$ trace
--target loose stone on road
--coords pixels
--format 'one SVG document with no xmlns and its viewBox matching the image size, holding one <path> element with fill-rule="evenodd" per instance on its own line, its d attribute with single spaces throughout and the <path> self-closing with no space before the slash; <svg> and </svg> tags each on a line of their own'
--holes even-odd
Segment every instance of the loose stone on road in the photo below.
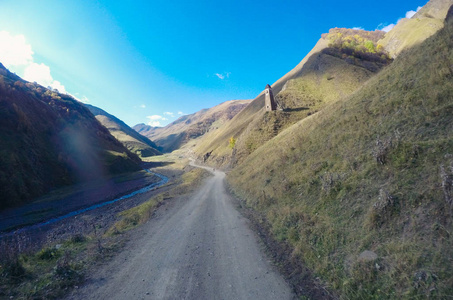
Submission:
<svg viewBox="0 0 453 300">
<path fill-rule="evenodd" d="M 237 212 L 233 205 L 231 198 L 225 189 L 223 172 L 215 171 L 195 193 L 185 198 L 175 199 L 172 206 L 138 230 L 135 234 L 141 234 L 140 238 L 133 239 L 126 249 L 115 258 L 112 262 L 98 270 L 88 280 L 87 284 L 72 293 L 69 299 L 246 299 L 294 299 L 292 291 L 281 275 L 276 272 L 262 253 L 254 233 L 249 229 L 248 221 Z"/>
</svg>

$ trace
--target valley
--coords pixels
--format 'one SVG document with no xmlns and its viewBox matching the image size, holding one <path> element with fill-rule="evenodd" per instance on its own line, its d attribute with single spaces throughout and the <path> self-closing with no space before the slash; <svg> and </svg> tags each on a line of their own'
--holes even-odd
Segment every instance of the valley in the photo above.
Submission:
<svg viewBox="0 0 453 300">
<path fill-rule="evenodd" d="M 341 28 L 332 28 L 320 36 L 318 42 L 296 66 L 249 100 L 229 100 L 187 115 L 177 109 L 147 116 L 151 122 L 130 127 L 116 116 L 96 106 L 81 102 L 73 96 L 23 79 L 0 64 L 0 262 L 0 298 L 21 299 L 401 299 L 448 299 L 453 297 L 453 80 L 453 0 L 431 0 L 391 26 L 388 31 Z M 199 81 L 217 79 L 219 85 L 235 88 L 229 81 L 230 72 L 208 75 Z M 143 104 L 129 107 L 132 115 L 147 107 Z"/>
</svg>

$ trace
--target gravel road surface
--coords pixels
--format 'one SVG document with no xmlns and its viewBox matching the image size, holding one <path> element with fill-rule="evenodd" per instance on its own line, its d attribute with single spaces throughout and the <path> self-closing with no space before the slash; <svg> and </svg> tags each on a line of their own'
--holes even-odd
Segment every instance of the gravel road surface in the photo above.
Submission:
<svg viewBox="0 0 453 300">
<path fill-rule="evenodd" d="M 249 228 L 248 221 L 237 212 L 230 197 L 226 191 L 224 183 L 225 173 L 216 170 L 213 176 L 207 179 L 203 185 L 192 195 L 173 200 L 171 205 L 162 206 L 156 217 L 133 233 L 134 237 L 126 248 L 108 264 L 100 268 L 90 276 L 86 285 L 72 292 L 68 299 L 245 299 L 293 299 L 294 295 L 285 280 L 276 272 L 262 252 L 255 235 Z"/>
</svg>

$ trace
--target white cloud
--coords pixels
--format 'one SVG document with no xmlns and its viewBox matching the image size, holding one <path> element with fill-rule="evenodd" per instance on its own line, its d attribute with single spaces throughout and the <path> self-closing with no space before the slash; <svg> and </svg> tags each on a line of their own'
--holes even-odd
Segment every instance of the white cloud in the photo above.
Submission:
<svg viewBox="0 0 453 300">
<path fill-rule="evenodd" d="M 177 113 L 178 115 L 182 115 L 185 114 L 181 111 L 178 111 Z"/>
<path fill-rule="evenodd" d="M 57 89 L 60 93 L 64 93 L 67 94 L 67 91 L 66 91 L 64 86 L 58 81 L 57 80 L 53 80 L 50 86 L 54 89 Z"/>
<path fill-rule="evenodd" d="M 392 29 L 394 28 L 395 24 L 391 24 L 387 25 L 380 25 L 378 28 L 380 30 L 385 31 L 383 32 L 388 32 Z M 383 26 L 382 29 L 380 26 Z"/>
<path fill-rule="evenodd" d="M 27 43 L 23 35 L 12 36 L 8 31 L 0 31 L 0 61 L 6 68 L 23 67 L 25 68 L 23 74 L 18 74 L 28 81 L 36 82 L 46 87 L 50 86 L 54 89 L 58 89 L 59 92 L 66 93 L 65 87 L 58 81 L 53 79 L 50 72 L 50 68 L 43 63 L 39 64 L 33 61 L 33 55 L 34 53 L 30 44 Z M 16 71 L 13 68 L 12 71 Z"/>
<path fill-rule="evenodd" d="M 413 16 L 423 7 L 419 6 L 416 11 L 411 10 L 407 12 L 406 13 L 405 17 L 409 19 L 413 17 Z"/>
<path fill-rule="evenodd" d="M 21 66 L 26 65 L 32 62 L 34 54 L 32 50 L 31 45 L 27 44 L 23 35 L 12 36 L 9 32 L 5 31 L 0 31 L 0 61 L 5 67 L 9 68 L 12 66 Z"/>
<path fill-rule="evenodd" d="M 171 117 L 174 117 L 174 113 L 172 112 L 165 112 L 162 114 L 167 115 Z"/>
<path fill-rule="evenodd" d="M 147 105 L 144 104 L 140 105 L 140 108 L 144 108 L 143 109 L 147 107 L 145 106 Z"/>
<path fill-rule="evenodd" d="M 35 81 L 46 87 L 51 85 L 51 84 L 53 80 L 52 76 L 50 74 L 50 68 L 44 64 L 30 63 L 26 68 L 24 72 L 24 79 L 33 82 Z"/>
<path fill-rule="evenodd" d="M 223 73 L 215 73 L 214 75 L 218 77 L 219 79 L 224 80 L 225 78 L 229 78 L 229 77 L 231 73 L 232 72 L 225 72 Z"/>
<path fill-rule="evenodd" d="M 88 103 L 89 101 L 89 99 L 85 96 L 83 96 L 82 99 L 78 100 L 84 103 Z"/>
<path fill-rule="evenodd" d="M 148 118 L 153 121 L 160 120 L 164 119 L 163 118 L 162 116 L 158 115 L 153 115 L 145 117 Z"/>
<path fill-rule="evenodd" d="M 354 27 L 351 29 L 356 30 L 364 30 L 364 28 L 362 27 Z"/>
</svg>

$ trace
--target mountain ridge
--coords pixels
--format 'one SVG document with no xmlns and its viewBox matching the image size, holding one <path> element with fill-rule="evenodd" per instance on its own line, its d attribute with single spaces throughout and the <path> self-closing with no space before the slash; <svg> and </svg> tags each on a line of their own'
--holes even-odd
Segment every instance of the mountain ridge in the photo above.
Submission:
<svg viewBox="0 0 453 300">
<path fill-rule="evenodd" d="M 249 104 L 250 100 L 230 100 L 208 109 L 203 109 L 193 114 L 181 116 L 175 121 L 164 127 L 152 127 L 148 125 L 140 124 L 135 125 L 133 129 L 155 141 L 157 145 L 162 148 L 164 152 L 170 152 L 181 147 L 190 140 L 198 138 L 210 131 L 214 131 L 225 122 L 232 118 Z"/>
<path fill-rule="evenodd" d="M 2 189 L 0 196 L 0 208 L 12 206 L 27 202 L 33 198 L 42 195 L 54 188 L 129 171 L 139 170 L 141 161 L 136 155 L 131 153 L 109 133 L 107 129 L 99 123 L 88 109 L 72 97 L 24 80 L 12 73 L 0 64 L 0 139 L 2 146 L 0 150 L 0 185 Z"/>
<path fill-rule="evenodd" d="M 116 117 L 99 108 L 88 104 L 84 104 L 93 114 L 99 122 L 109 130 L 112 135 L 124 145 L 127 149 L 141 157 L 147 157 L 162 154 L 159 150 L 157 145 L 145 136 L 138 133 L 122 121 Z"/>
</svg>

